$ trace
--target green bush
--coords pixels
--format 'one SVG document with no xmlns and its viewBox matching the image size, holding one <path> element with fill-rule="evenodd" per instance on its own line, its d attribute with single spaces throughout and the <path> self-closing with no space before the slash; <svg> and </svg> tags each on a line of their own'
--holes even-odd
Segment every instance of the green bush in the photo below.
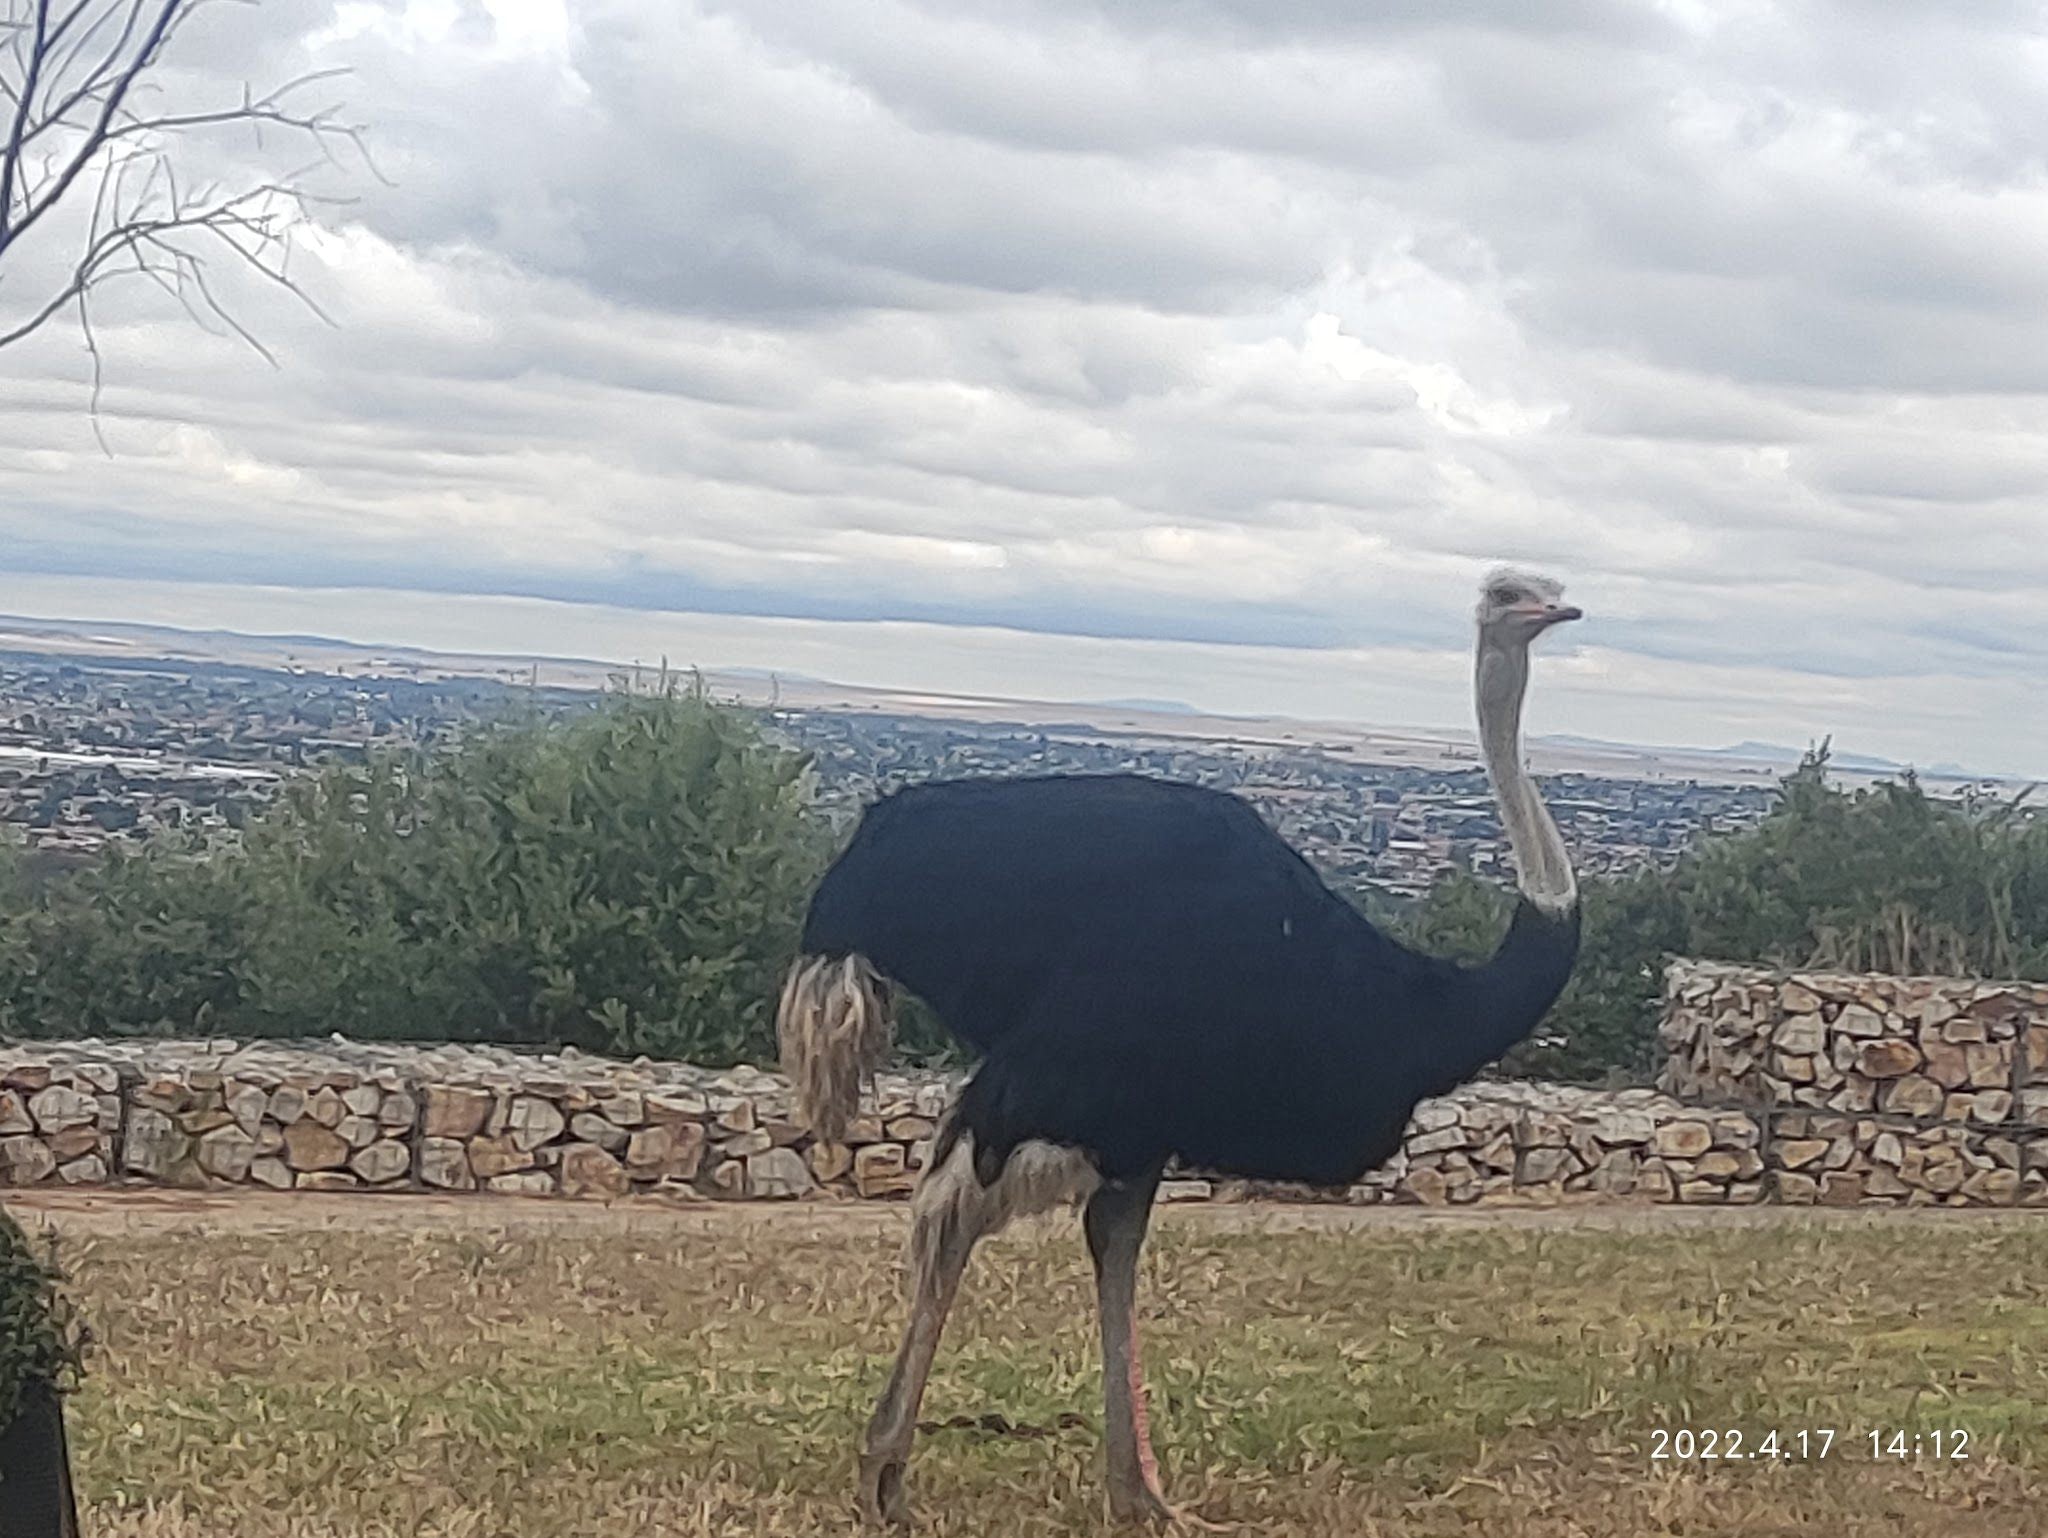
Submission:
<svg viewBox="0 0 2048 1538">
<path fill-rule="evenodd" d="M 1796 967 L 2048 979 L 2048 827 L 2024 817 L 2024 799 L 1980 809 L 1930 797 L 1913 776 L 1850 791 L 1829 782 L 1825 744 L 1783 780 L 1773 810 L 1755 828 L 1701 842 L 1671 870 L 1589 880 L 1583 886 L 1583 944 L 1574 977 L 1540 1032 L 1502 1059 L 1506 1072 L 1583 1081 L 1642 1078 L 1654 1067 L 1663 964 L 1673 954 Z M 1391 919 L 1395 929 L 1420 949 L 1470 962 L 1485 958 L 1506 926 L 1511 893 L 1455 871 L 1439 881 L 1423 901 Z"/>
<path fill-rule="evenodd" d="M 766 743 L 747 712 L 668 690 L 609 697 L 600 709 L 570 721 L 516 720 L 474 732 L 453 749 L 387 756 L 291 781 L 233 844 L 163 834 L 39 886 L 11 847 L 0 845 L 0 1031 L 30 1035 L 227 1033 L 577 1045 L 720 1064 L 773 1057 L 772 1003 L 830 841 L 810 806 L 802 758 Z M 1824 747 L 1784 780 L 1774 810 L 1753 830 L 1705 841 L 1670 870 L 1586 881 L 1582 957 L 1545 1028 L 1503 1060 L 1507 1072 L 1586 1081 L 1641 1077 L 1651 1069 L 1662 963 L 1672 953 L 1797 965 L 2048 978 L 2048 830 L 2015 805 L 1975 809 L 1928 797 L 1914 778 L 1849 792 L 1829 783 Z M 1411 905 L 1357 893 L 1367 912 L 1420 949 L 1472 962 L 1489 954 L 1506 924 L 1510 893 L 1457 871 Z M 927 1009 L 906 1000 L 898 1046 L 912 1060 L 956 1062 L 959 1051 Z"/>
<path fill-rule="evenodd" d="M 0 1211 L 0 1429 L 14 1422 L 24 1390 L 37 1385 L 63 1391 L 73 1387 L 82 1370 L 85 1332 L 58 1287 L 61 1276 L 52 1258 L 38 1253 L 17 1223 Z"/>
<path fill-rule="evenodd" d="M 0 932 L 0 959 L 13 1029 L 41 1034 L 222 1032 L 248 1036 L 344 1033 L 366 1039 L 447 1039 L 545 1043 L 727 1063 L 769 1050 L 772 1000 L 827 848 L 808 810 L 801 758 L 766 744 L 745 714 L 692 693 L 612 697 L 598 713 L 569 723 L 514 722 L 476 731 L 454 751 L 382 758 L 293 781 L 232 847 L 163 836 L 81 872 L 15 913 Z"/>
<path fill-rule="evenodd" d="M 2025 798 L 1975 811 L 1929 797 L 1914 776 L 1849 792 L 1828 783 L 1824 748 L 1784 780 L 1774 812 L 1756 829 L 1740 837 L 1706 843 L 1681 871 L 1692 944 L 1701 954 L 1854 970 L 2012 977 L 2048 976 L 2048 828 L 2023 816 Z"/>
</svg>

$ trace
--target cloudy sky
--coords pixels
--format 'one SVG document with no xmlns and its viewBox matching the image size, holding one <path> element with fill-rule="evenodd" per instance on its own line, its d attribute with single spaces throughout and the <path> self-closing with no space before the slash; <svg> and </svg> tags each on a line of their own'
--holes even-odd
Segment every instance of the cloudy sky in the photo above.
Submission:
<svg viewBox="0 0 2048 1538">
<path fill-rule="evenodd" d="M 1550 650 L 1531 727 L 1648 742 L 1837 741 L 1911 760 L 2048 772 L 2048 718 L 2034 685 L 2048 663 L 2048 45 L 2038 4 L 1701 0 L 756 0 L 264 0 L 196 20 L 165 80 L 166 100 L 199 104 L 329 66 L 386 179 L 343 170 L 293 269 L 334 325 L 251 288 L 237 302 L 280 366 L 191 327 L 157 295 L 108 296 L 102 453 L 85 413 L 85 356 L 73 331 L 0 353 L 0 611 L 340 634 L 355 639 L 783 667 L 856 682 L 1069 698 L 1145 697 L 1392 724 L 1461 724 L 1473 586 L 1501 558 L 1556 572 L 1591 617 Z M 211 172 L 279 166 L 285 148 L 231 138 L 195 150 Z M 0 318 L 27 301 L 32 263 L 0 280 Z"/>
</svg>

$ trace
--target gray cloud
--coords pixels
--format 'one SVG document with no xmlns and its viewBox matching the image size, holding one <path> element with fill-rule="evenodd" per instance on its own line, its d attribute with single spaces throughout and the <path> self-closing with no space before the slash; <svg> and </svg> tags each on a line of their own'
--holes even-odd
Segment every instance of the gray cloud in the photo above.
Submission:
<svg viewBox="0 0 2048 1538">
<path fill-rule="evenodd" d="M 11 353 L 0 379 L 0 483 L 16 571 L 520 595 L 666 611 L 1014 627 L 1165 669 L 1175 643 L 1447 658 L 1463 645 L 1469 582 L 1503 556 L 1557 567 L 1602 621 L 1571 683 L 1587 719 L 1680 739 L 1686 720 L 1801 738 L 1854 713 L 1875 748 L 2048 765 L 2048 732 L 1996 706 L 2048 665 L 2048 563 L 2034 535 L 2048 461 L 2048 205 L 2034 7 L 1403 4 L 870 0 L 793 8 L 765 0 L 280 4 L 215 11 L 165 85 L 196 100 L 337 63 L 391 180 L 324 216 L 297 269 L 337 327 L 254 290 L 239 297 L 284 364 L 276 373 L 134 294 L 105 312 L 107 459 L 80 417 L 83 356 L 63 335 Z M 1348 705 L 1330 684 L 1327 712 L 1414 711 L 1412 688 L 1388 684 Z M 220 169 L 265 163 L 253 144 L 224 138 L 202 152 Z M 1203 694 L 1149 673 L 1109 692 Z"/>
</svg>

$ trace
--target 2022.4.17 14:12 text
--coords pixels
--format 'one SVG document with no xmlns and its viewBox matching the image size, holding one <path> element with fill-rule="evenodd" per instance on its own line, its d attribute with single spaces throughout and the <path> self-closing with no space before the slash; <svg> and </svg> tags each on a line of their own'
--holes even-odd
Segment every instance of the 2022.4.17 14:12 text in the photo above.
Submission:
<svg viewBox="0 0 2048 1538">
<path fill-rule="evenodd" d="M 1970 1432 L 1960 1427 L 1912 1430 L 1886 1428 L 1845 1435 L 1834 1428 L 1774 1429 L 1756 1434 L 1739 1428 L 1657 1428 L 1650 1433 L 1649 1458 L 1655 1462 L 1766 1461 L 1788 1462 L 1815 1461 L 1850 1450 L 1866 1451 L 1872 1459 L 1961 1461 L 1969 1457 Z"/>
</svg>

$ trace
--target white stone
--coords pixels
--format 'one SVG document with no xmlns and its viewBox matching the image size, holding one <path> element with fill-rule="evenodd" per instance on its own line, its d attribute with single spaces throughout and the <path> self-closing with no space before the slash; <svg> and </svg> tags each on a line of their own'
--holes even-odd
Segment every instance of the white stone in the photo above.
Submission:
<svg viewBox="0 0 2048 1538">
<path fill-rule="evenodd" d="M 563 1132 L 567 1123 L 561 1111 L 552 1101 L 535 1096 L 519 1096 L 512 1101 L 507 1128 L 515 1145 L 524 1150 L 531 1151 L 553 1140 Z"/>
<path fill-rule="evenodd" d="M 420 1178 L 426 1186 L 442 1189 L 466 1190 L 474 1187 L 475 1179 L 468 1161 L 466 1145 L 462 1141 L 451 1138 L 426 1138 L 421 1141 L 419 1158 Z"/>
<path fill-rule="evenodd" d="M 747 1178 L 751 1195 L 761 1199 L 785 1199 L 803 1196 L 814 1190 L 815 1181 L 800 1154 L 789 1148 L 773 1148 L 747 1157 Z"/>
<path fill-rule="evenodd" d="M 33 1136 L 22 1135 L 0 1138 L 0 1183 L 16 1186 L 32 1185 L 46 1178 L 56 1170 L 58 1161 L 45 1144 Z"/>
<path fill-rule="evenodd" d="M 610 1152 L 616 1153 L 628 1144 L 630 1133 L 603 1115 L 582 1111 L 569 1119 L 569 1132 L 578 1140 L 596 1145 Z"/>
<path fill-rule="evenodd" d="M 1467 1134 L 1462 1128 L 1453 1125 L 1411 1137 L 1407 1141 L 1406 1147 L 1412 1157 L 1462 1147 L 1466 1144 Z"/>
<path fill-rule="evenodd" d="M 1442 1098 L 1421 1101 L 1416 1107 L 1412 1119 L 1412 1125 L 1417 1131 L 1426 1133 L 1457 1125 L 1460 1120 L 1460 1106 L 1454 1101 Z"/>
<path fill-rule="evenodd" d="M 400 1179 L 410 1171 L 411 1154 L 404 1143 L 387 1139 L 373 1142 L 357 1151 L 349 1161 L 349 1167 L 367 1183 L 380 1184 Z"/>
<path fill-rule="evenodd" d="M 59 1179 L 67 1184 L 78 1185 L 93 1185 L 105 1183 L 108 1173 L 105 1161 L 96 1154 L 89 1154 L 61 1165 L 57 1172 Z"/>
<path fill-rule="evenodd" d="M 382 1091 L 376 1085 L 358 1085 L 342 1091 L 341 1098 L 346 1109 L 355 1116 L 375 1118 L 379 1110 L 382 1098 Z"/>
<path fill-rule="evenodd" d="M 237 1124 L 214 1129 L 200 1137 L 197 1144 L 196 1157 L 200 1168 L 216 1178 L 232 1182 L 239 1182 L 247 1178 L 256 1150 L 256 1139 Z"/>
<path fill-rule="evenodd" d="M 1793 1054 L 1812 1055 L 1821 1052 L 1825 1035 L 1825 1024 L 1819 1014 L 1794 1014 L 1781 1022 L 1775 1034 L 1775 1044 L 1780 1051 Z"/>
<path fill-rule="evenodd" d="M 98 1107 L 94 1097 L 76 1089 L 60 1085 L 51 1085 L 30 1097 L 28 1108 L 39 1128 L 45 1132 L 54 1132 L 92 1123 L 97 1119 Z"/>
<path fill-rule="evenodd" d="M 253 1139 L 259 1131 L 270 1104 L 270 1096 L 260 1086 L 244 1084 L 231 1091 L 226 1098 L 226 1107 L 240 1129 Z"/>
</svg>

